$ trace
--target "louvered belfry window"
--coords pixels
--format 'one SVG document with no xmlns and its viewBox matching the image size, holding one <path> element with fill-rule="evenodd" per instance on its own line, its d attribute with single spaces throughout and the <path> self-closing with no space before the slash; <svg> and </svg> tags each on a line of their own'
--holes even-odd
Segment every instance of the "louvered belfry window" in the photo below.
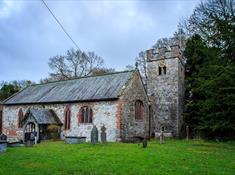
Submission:
<svg viewBox="0 0 235 175">
<path fill-rule="evenodd" d="M 143 120 L 144 112 L 143 102 L 139 100 L 138 100 L 136 101 L 135 102 L 135 120 L 138 121 L 142 121 Z"/>
<path fill-rule="evenodd" d="M 79 119 L 79 123 L 92 123 L 93 121 L 93 112 L 91 108 L 86 106 L 85 106 L 81 108 L 80 111 Z"/>
<path fill-rule="evenodd" d="M 65 130 L 69 130 L 70 129 L 71 121 L 71 112 L 69 107 L 66 107 L 64 115 L 65 115 L 64 128 Z"/>
<path fill-rule="evenodd" d="M 21 108 L 18 113 L 18 128 L 22 128 L 23 126 L 23 112 Z"/>
</svg>

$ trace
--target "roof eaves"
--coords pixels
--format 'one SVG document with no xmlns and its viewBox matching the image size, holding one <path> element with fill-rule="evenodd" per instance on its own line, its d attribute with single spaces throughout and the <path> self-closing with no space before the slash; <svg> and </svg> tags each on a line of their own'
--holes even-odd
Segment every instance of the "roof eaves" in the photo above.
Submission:
<svg viewBox="0 0 235 175">
<path fill-rule="evenodd" d="M 6 102 L 21 92 L 27 88 L 31 86 L 30 84 L 29 86 L 27 86 L 23 88 L 19 91 L 15 93 L 9 97 L 7 99 L 3 100 L 1 104 L 4 105 L 5 105 Z"/>
<path fill-rule="evenodd" d="M 40 105 L 47 104 L 57 104 L 72 103 L 77 103 L 88 102 L 92 102 L 107 101 L 114 101 L 119 99 L 119 97 L 114 97 L 112 98 L 93 99 L 81 100 L 69 101 L 59 101 L 43 102 L 35 102 L 19 103 L 5 103 L 4 105 L 8 106 L 15 105 L 31 105 L 42 104 Z"/>
</svg>

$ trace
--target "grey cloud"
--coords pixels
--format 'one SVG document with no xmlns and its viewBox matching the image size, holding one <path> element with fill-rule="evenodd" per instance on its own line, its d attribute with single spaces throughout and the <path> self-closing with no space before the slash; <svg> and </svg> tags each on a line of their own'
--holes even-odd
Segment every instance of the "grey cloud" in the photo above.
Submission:
<svg viewBox="0 0 235 175">
<path fill-rule="evenodd" d="M 118 2 L 110 1 L 46 1 L 49 6 L 63 24 L 67 30 L 78 44 L 82 50 L 89 50 L 94 51 L 105 59 L 106 65 L 118 69 L 124 68 L 127 64 L 134 64 L 134 59 L 138 54 L 139 51 L 144 50 L 152 46 L 158 38 L 172 35 L 176 28 L 180 18 L 191 15 L 193 9 L 200 0 L 190 1 L 122 1 Z M 74 46 L 59 27 L 47 10 L 40 1 L 21 1 L 19 2 L 13 1 L 8 7 L 5 16 L 0 14 L 0 62 L 1 66 L 0 73 L 0 80 L 28 79 L 36 81 L 47 76 L 49 71 L 47 63 L 49 58 L 58 54 L 63 54 L 69 49 Z M 0 4 L 0 12 L 6 5 L 3 0 Z"/>
</svg>

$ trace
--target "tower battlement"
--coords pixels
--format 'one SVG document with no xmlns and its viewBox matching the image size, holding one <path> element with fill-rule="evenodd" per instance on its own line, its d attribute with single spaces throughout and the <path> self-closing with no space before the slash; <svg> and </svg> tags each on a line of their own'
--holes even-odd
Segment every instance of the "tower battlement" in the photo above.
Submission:
<svg viewBox="0 0 235 175">
<path fill-rule="evenodd" d="M 178 45 L 172 45 L 168 48 L 166 47 L 162 47 L 155 49 L 150 49 L 146 51 L 147 53 L 147 61 L 154 61 L 164 59 L 177 58 L 175 57 L 182 58 L 182 53 L 180 49 L 180 46 Z"/>
</svg>

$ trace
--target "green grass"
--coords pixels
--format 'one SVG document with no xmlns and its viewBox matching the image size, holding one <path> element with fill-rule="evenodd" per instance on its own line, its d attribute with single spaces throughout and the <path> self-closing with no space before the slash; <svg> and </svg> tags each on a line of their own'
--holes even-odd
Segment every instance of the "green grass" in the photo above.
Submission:
<svg viewBox="0 0 235 175">
<path fill-rule="evenodd" d="M 68 174 L 82 174 L 86 175 L 91 174 L 128 174 L 137 175 L 141 174 L 145 175 L 168 174 L 176 174 L 183 175 L 194 174 L 198 175 L 202 174 L 219 175 L 228 174 L 235 175 L 235 142 L 233 141 L 221 143 L 202 141 L 197 141 L 171 140 L 167 140 L 165 144 L 161 145 L 157 142 L 153 141 L 148 144 L 148 148 L 144 149 L 139 144 L 112 143 L 93 145 L 89 144 L 69 145 L 62 142 L 45 142 L 37 145 L 31 148 L 27 148 L 23 147 L 19 148 L 8 148 L 7 152 L 0 155 L 0 174 L 9 175 L 13 174 L 22 175 L 30 174 L 47 175 L 52 175 L 59 174 L 63 175 Z"/>
</svg>

